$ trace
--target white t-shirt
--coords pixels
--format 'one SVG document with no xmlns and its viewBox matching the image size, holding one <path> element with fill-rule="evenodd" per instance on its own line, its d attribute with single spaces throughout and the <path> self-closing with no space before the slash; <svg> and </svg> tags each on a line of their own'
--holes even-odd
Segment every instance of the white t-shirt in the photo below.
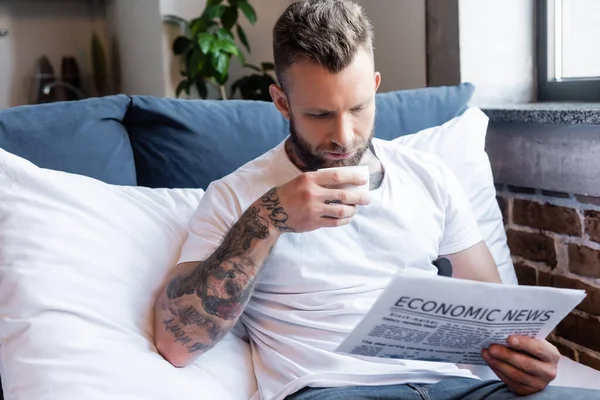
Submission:
<svg viewBox="0 0 600 400">
<path fill-rule="evenodd" d="M 431 263 L 440 256 L 462 251 L 483 240 L 468 202 L 456 177 L 434 156 L 413 150 L 396 143 L 373 139 L 374 149 L 386 172 L 381 187 L 370 192 L 370 205 L 360 207 L 350 225 L 336 228 L 325 228 L 306 233 L 287 233 L 281 236 L 260 275 L 253 295 L 240 320 L 247 330 L 252 347 L 254 367 L 262 399 L 280 399 L 306 386 L 331 387 L 350 385 L 380 385 L 410 383 L 434 383 L 448 376 L 474 377 L 470 371 L 460 369 L 453 364 L 389 359 L 361 358 L 332 352 L 359 322 L 394 275 L 401 270 L 435 275 L 438 269 Z M 288 159 L 283 142 L 275 148 L 245 165 L 235 172 L 209 186 L 191 222 L 189 236 L 182 250 L 180 262 L 204 260 L 214 251 L 231 227 L 251 204 L 274 186 L 286 183 L 302 172 Z"/>
</svg>

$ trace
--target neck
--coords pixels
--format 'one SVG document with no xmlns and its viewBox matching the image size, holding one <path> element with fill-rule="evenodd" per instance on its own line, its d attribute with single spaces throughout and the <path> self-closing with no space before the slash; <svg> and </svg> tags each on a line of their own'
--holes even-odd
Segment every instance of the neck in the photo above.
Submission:
<svg viewBox="0 0 600 400">
<path fill-rule="evenodd" d="M 285 143 L 285 150 L 291 162 L 303 172 L 307 172 L 311 170 L 305 165 L 305 164 L 297 155 L 297 151 L 296 147 L 291 140 L 292 139 L 288 139 Z"/>
</svg>

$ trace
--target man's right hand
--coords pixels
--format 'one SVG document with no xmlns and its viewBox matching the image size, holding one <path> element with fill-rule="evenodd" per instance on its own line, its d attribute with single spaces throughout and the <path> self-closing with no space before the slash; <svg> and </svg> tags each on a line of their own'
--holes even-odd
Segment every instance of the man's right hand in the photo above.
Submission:
<svg viewBox="0 0 600 400">
<path fill-rule="evenodd" d="M 307 232 L 326 227 L 336 227 L 348 224 L 356 213 L 356 205 L 367 205 L 369 201 L 369 193 L 342 189 L 332 189 L 331 187 L 346 185 L 361 186 L 367 184 L 367 179 L 355 172 L 321 170 L 321 171 L 303 173 L 289 182 L 268 192 L 257 201 L 257 205 L 265 209 L 270 222 L 281 232 Z"/>
</svg>

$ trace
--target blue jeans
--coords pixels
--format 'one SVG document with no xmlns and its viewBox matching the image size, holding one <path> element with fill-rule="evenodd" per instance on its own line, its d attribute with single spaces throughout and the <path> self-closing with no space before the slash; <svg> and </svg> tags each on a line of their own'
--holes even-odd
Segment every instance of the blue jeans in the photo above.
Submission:
<svg viewBox="0 0 600 400">
<path fill-rule="evenodd" d="M 483 381 L 469 378 L 450 378 L 435 384 L 414 384 L 379 386 L 356 386 L 329 388 L 305 388 L 287 397 L 286 400 L 415 400 L 504 400 L 513 399 L 542 400 L 593 400 L 600 399 L 600 391 L 567 387 L 549 386 L 541 392 L 525 397 L 520 397 L 512 393 L 503 382 L 496 380 Z"/>
</svg>

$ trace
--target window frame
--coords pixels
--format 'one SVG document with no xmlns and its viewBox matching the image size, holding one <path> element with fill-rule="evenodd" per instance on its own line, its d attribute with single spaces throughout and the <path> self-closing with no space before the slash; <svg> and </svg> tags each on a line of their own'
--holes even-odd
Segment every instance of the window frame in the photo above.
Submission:
<svg viewBox="0 0 600 400">
<path fill-rule="evenodd" d="M 538 90 L 538 101 L 562 101 L 585 102 L 600 102 L 600 77 L 596 78 L 570 78 L 562 80 L 547 80 L 549 68 L 548 61 L 548 24 L 547 15 L 550 0 L 537 0 L 536 7 L 537 66 Z"/>
</svg>

